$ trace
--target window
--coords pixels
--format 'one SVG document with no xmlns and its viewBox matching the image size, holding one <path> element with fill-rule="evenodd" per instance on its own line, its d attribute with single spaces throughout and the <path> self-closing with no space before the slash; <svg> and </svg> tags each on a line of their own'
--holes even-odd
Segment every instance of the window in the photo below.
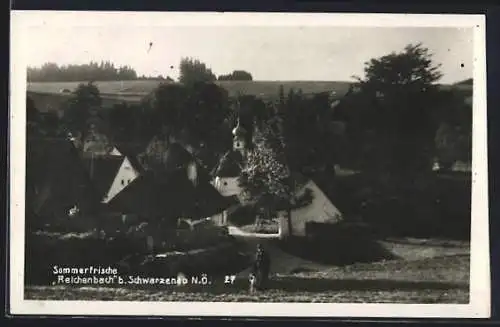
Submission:
<svg viewBox="0 0 500 327">
<path fill-rule="evenodd" d="M 228 183 L 226 181 L 223 183 L 225 187 L 226 185 L 227 187 Z"/>
<path fill-rule="evenodd" d="M 128 179 L 127 182 L 128 185 L 130 183 L 130 179 Z"/>
<path fill-rule="evenodd" d="M 121 179 L 121 185 L 123 186 L 125 184 L 123 179 L 122 181 Z"/>
</svg>

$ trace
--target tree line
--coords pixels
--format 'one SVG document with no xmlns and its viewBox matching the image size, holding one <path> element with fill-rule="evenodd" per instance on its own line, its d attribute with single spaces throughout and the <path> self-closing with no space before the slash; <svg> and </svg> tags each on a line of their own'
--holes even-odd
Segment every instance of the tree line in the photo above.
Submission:
<svg viewBox="0 0 500 327">
<path fill-rule="evenodd" d="M 246 71 L 242 70 L 235 70 L 228 74 L 222 74 L 217 77 L 209 67 L 198 59 L 187 57 L 181 58 L 180 67 L 180 71 L 179 82 L 186 84 L 190 84 L 200 82 L 213 82 L 217 80 L 220 81 L 252 81 L 253 79 L 252 74 Z"/>
<path fill-rule="evenodd" d="M 61 82 L 94 80 L 99 81 L 124 80 L 134 80 L 138 78 L 136 71 L 132 68 L 128 66 L 124 66 L 116 67 L 111 61 L 103 61 L 99 62 L 91 61 L 90 63 L 78 65 L 60 65 L 51 62 L 43 64 L 41 67 L 28 67 L 27 76 L 29 82 Z"/>
<path fill-rule="evenodd" d="M 103 81 L 126 80 L 158 80 L 175 81 L 171 77 L 160 74 L 156 76 L 152 76 L 138 75 L 136 71 L 130 66 L 124 66 L 116 67 L 111 61 L 104 61 L 98 62 L 92 61 L 88 64 L 81 64 L 61 65 L 51 62 L 43 64 L 41 67 L 28 67 L 27 72 L 27 80 L 30 82 L 63 82 L 86 81 Z M 218 78 L 206 64 L 197 59 L 183 57 L 180 63 L 180 72 L 179 81 L 183 83 L 202 82 L 210 82 L 218 80 L 249 81 L 253 79 L 251 74 L 243 70 L 235 70 L 231 73 L 227 74 L 222 74 Z"/>
</svg>

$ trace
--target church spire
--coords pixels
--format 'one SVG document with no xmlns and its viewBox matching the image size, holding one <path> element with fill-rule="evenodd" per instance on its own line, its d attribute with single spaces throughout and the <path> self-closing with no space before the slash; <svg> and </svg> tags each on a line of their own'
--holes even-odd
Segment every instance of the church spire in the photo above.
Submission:
<svg viewBox="0 0 500 327">
<path fill-rule="evenodd" d="M 233 139 L 233 150 L 240 152 L 244 156 L 247 149 L 247 139 L 248 133 L 241 123 L 241 105 L 238 96 L 236 99 L 236 103 L 237 121 L 236 125 L 232 131 Z"/>
</svg>

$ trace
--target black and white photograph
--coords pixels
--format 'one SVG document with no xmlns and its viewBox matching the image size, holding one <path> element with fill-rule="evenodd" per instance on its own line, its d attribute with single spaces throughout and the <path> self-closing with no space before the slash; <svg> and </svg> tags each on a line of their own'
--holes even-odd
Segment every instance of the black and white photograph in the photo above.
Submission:
<svg viewBox="0 0 500 327">
<path fill-rule="evenodd" d="M 10 211 L 9 215 L 10 305 L 11 314 L 76 315 L 372 317 L 425 317 L 484 318 L 490 316 L 485 31 L 484 15 L 333 14 L 13 11 L 11 16 L 10 157 Z"/>
</svg>

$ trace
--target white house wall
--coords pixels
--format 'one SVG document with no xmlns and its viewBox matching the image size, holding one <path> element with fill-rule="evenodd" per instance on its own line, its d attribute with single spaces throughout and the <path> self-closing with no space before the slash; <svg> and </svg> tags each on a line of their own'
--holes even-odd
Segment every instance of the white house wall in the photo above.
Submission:
<svg viewBox="0 0 500 327">
<path fill-rule="evenodd" d="M 214 215 L 210 217 L 210 219 L 215 225 L 220 226 L 225 226 L 228 224 L 227 217 L 227 210 L 225 210 L 221 213 L 219 213 Z"/>
<path fill-rule="evenodd" d="M 103 200 L 103 203 L 108 203 L 112 199 L 120 192 L 129 184 L 139 176 L 139 173 L 135 170 L 130 162 L 127 157 L 125 157 L 112 184 L 107 194 Z"/>
<path fill-rule="evenodd" d="M 335 223 L 342 220 L 342 214 L 331 202 L 328 198 L 313 181 L 309 181 L 304 188 L 309 188 L 313 194 L 313 202 L 307 206 L 296 209 L 291 211 L 292 233 L 296 236 L 306 236 L 306 222 Z"/>
<path fill-rule="evenodd" d="M 226 197 L 229 196 L 237 195 L 241 193 L 241 189 L 239 185 L 238 178 L 239 177 L 226 177 L 222 178 L 217 176 L 214 182 L 214 187 L 218 190 L 221 195 Z"/>
</svg>

